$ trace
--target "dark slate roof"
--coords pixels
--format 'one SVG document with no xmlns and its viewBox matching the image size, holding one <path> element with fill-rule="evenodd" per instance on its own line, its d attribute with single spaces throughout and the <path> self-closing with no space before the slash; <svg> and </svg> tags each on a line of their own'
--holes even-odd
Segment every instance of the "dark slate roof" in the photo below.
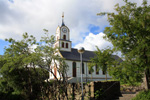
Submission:
<svg viewBox="0 0 150 100">
<path fill-rule="evenodd" d="M 77 50 L 78 49 L 73 48 L 72 47 L 71 52 L 65 51 L 60 51 L 61 55 L 67 60 L 80 61 L 80 55 Z M 97 55 L 93 52 L 95 51 L 89 51 L 85 50 L 85 51 L 82 55 L 82 59 L 84 62 L 88 62 L 89 60 L 95 56 Z M 113 57 L 120 62 L 122 62 L 122 59 L 116 55 L 112 55 L 112 57 Z"/>
</svg>

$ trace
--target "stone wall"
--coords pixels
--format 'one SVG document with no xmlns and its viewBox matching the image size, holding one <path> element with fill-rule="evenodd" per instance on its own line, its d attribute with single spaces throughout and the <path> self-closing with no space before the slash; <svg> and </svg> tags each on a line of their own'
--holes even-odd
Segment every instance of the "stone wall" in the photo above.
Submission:
<svg viewBox="0 0 150 100">
<path fill-rule="evenodd" d="M 92 82 L 85 84 L 84 85 L 83 92 L 84 96 L 84 100 L 110 100 L 116 97 L 117 96 L 121 96 L 120 89 L 120 82 L 116 81 L 111 81 L 107 82 Z M 73 84 L 68 84 L 67 87 L 67 95 L 69 96 L 67 96 L 69 100 L 81 100 L 82 93 L 81 92 L 81 84 L 79 83 L 75 84 L 77 83 L 71 83 Z M 67 98 L 63 96 L 60 96 L 59 94 L 59 99 L 57 97 L 57 100 L 63 100 L 67 100 Z M 59 91 L 57 88 L 56 90 L 58 90 L 57 92 Z M 57 96 L 58 96 L 58 95 L 54 95 Z M 56 93 L 58 94 L 60 93 Z"/>
</svg>

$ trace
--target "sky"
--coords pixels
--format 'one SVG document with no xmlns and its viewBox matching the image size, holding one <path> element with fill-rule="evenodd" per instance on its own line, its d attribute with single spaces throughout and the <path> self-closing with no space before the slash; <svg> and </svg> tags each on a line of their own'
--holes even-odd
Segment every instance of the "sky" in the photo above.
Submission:
<svg viewBox="0 0 150 100">
<path fill-rule="evenodd" d="M 113 47 L 113 45 L 109 42 L 103 39 L 104 34 L 103 32 L 105 27 L 110 25 L 109 24 L 107 20 L 107 16 L 97 16 L 97 13 L 102 12 L 114 12 L 114 5 L 118 3 L 119 3 L 120 6 L 124 4 L 123 0 L 70 0 L 0 0 L 0 55 L 3 55 L 5 50 L 6 49 L 3 48 L 8 47 L 9 43 L 4 40 L 7 38 L 12 38 L 18 40 L 22 39 L 22 34 L 26 32 L 30 35 L 31 35 L 35 36 L 38 41 L 42 35 L 43 36 L 44 34 L 43 29 L 45 29 L 49 30 L 50 35 L 55 35 L 55 32 L 58 25 L 61 25 L 62 21 L 62 12 L 64 12 L 64 20 L 65 24 L 70 30 L 70 38 L 72 42 L 72 47 L 75 48 L 83 47 L 87 50 L 96 50 L 95 46 L 97 46 L 101 49 L 103 49 L 109 46 L 109 47 Z M 142 4 L 142 0 L 130 0 L 128 1 L 135 2 L 136 2 L 138 6 Z M 148 4 L 150 4 L 150 0 L 148 0 Z"/>
</svg>

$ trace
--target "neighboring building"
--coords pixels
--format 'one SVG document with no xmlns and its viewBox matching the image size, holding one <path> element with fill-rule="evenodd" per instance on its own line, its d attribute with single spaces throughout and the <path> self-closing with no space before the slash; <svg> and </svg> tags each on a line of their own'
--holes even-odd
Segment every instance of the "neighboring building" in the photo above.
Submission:
<svg viewBox="0 0 150 100">
<path fill-rule="evenodd" d="M 55 47 L 59 47 L 60 48 L 58 52 L 58 56 L 59 55 L 64 58 L 65 58 L 65 62 L 68 64 L 69 68 L 68 72 L 67 73 L 67 77 L 68 77 L 70 82 L 75 82 L 80 81 L 81 76 L 80 65 L 81 64 L 80 59 L 80 55 L 77 50 L 78 49 L 72 48 L 72 42 L 70 40 L 70 32 L 69 28 L 65 25 L 64 20 L 64 16 L 62 16 L 62 25 L 57 27 L 56 32 L 56 41 L 54 45 Z M 82 63 L 83 67 L 82 69 L 83 77 L 84 81 L 94 81 L 105 80 L 105 74 L 102 70 L 96 71 L 97 67 L 97 66 L 92 67 L 94 68 L 94 72 L 92 74 L 88 69 L 88 63 L 90 59 L 91 58 L 95 56 L 95 53 L 93 51 L 89 51 L 85 50 L 86 51 L 82 54 L 83 64 Z M 57 77 L 58 79 L 59 77 L 59 75 L 56 68 L 54 68 L 54 73 Z M 53 75 L 50 72 L 50 79 L 55 79 Z M 121 59 L 118 56 L 114 55 L 112 56 L 116 59 Z M 107 79 L 111 79 L 111 76 L 107 75 Z"/>
</svg>

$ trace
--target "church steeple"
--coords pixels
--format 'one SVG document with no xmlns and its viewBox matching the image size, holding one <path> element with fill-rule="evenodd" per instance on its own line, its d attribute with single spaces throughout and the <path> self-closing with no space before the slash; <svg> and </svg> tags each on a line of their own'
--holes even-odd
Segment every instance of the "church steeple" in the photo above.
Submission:
<svg viewBox="0 0 150 100">
<path fill-rule="evenodd" d="M 70 31 L 68 27 L 64 24 L 64 13 L 62 13 L 62 24 L 59 28 L 59 25 L 56 30 L 56 38 L 55 47 L 59 47 L 60 52 L 61 51 L 64 51 L 71 52 L 72 42 L 70 40 Z"/>
<path fill-rule="evenodd" d="M 62 26 L 65 26 L 64 21 L 64 11 L 62 14 Z"/>
</svg>

